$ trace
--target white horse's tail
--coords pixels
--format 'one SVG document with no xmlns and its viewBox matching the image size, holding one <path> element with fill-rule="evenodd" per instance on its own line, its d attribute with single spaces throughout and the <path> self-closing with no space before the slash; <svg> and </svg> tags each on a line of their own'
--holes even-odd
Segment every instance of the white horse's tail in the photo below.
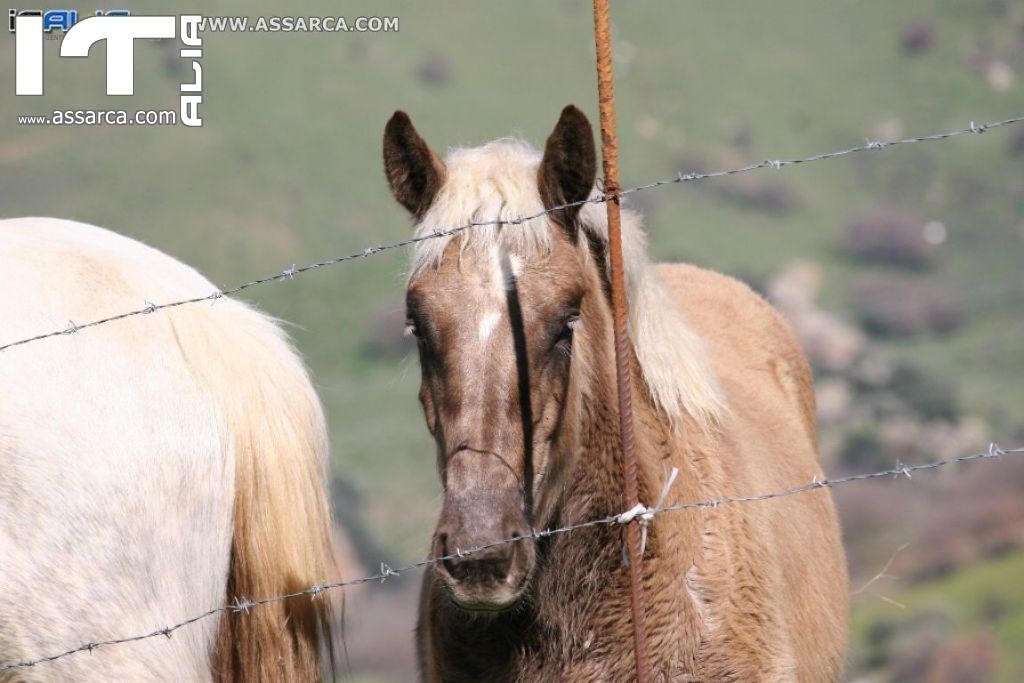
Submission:
<svg viewBox="0 0 1024 683">
<path fill-rule="evenodd" d="M 194 330 L 177 332 L 187 354 L 191 346 L 203 361 L 194 365 L 221 403 L 221 408 L 235 467 L 233 530 L 230 570 L 226 598 L 229 602 L 261 599 L 304 589 L 327 580 L 330 539 L 330 516 L 326 493 L 327 442 L 324 415 L 305 368 L 281 330 L 270 320 L 231 300 L 216 305 L 241 309 L 229 317 L 224 310 L 193 310 L 197 316 L 228 316 L 227 324 L 196 325 Z M 327 597 L 304 596 L 223 615 L 216 649 L 210 661 L 216 681 L 311 681 L 320 680 L 322 644 L 330 651 L 330 603 Z"/>
</svg>

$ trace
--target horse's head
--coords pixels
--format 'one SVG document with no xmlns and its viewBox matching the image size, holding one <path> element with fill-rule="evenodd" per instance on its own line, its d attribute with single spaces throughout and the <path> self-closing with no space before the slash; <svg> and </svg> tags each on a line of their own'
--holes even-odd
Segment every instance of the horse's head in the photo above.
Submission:
<svg viewBox="0 0 1024 683">
<path fill-rule="evenodd" d="M 518 536 L 520 542 L 490 546 L 436 565 L 436 571 L 458 605 L 473 610 L 500 610 L 517 602 L 535 566 L 535 549 L 531 528 L 545 526 L 557 505 L 577 436 L 581 399 L 589 377 L 606 370 L 609 328 L 602 272 L 594 263 L 604 259 L 603 243 L 582 233 L 579 206 L 513 224 L 520 217 L 588 198 L 593 190 L 596 165 L 592 127 L 576 107 L 565 108 L 542 155 L 518 141 L 498 141 L 479 148 L 456 150 L 443 162 L 420 137 L 405 114 L 398 111 L 387 124 L 384 139 L 385 171 L 395 198 L 415 216 L 418 236 L 476 221 L 505 221 L 417 243 L 407 290 L 407 332 L 417 339 L 422 371 L 420 397 L 428 428 L 437 442 L 438 466 L 445 493 L 442 512 L 434 536 L 433 555 L 446 556 Z"/>
</svg>

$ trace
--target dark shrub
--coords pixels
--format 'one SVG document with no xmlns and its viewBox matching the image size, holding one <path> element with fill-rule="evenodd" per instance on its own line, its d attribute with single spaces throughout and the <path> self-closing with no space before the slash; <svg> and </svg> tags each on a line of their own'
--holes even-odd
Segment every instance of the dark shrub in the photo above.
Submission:
<svg viewBox="0 0 1024 683">
<path fill-rule="evenodd" d="M 1009 141 L 1009 150 L 1012 155 L 1017 156 L 1024 155 L 1024 128 L 1017 128 L 1011 135 Z"/>
<path fill-rule="evenodd" d="M 934 40 L 934 31 L 929 21 L 922 20 L 918 20 L 906 26 L 902 32 L 900 41 L 902 49 L 906 54 L 914 56 L 922 54 L 928 50 L 933 44 Z"/>
<path fill-rule="evenodd" d="M 416 75 L 419 81 L 428 86 L 438 87 L 447 82 L 451 76 L 451 66 L 447 59 L 440 55 L 435 53 L 429 54 L 422 58 L 416 69 Z"/>
<path fill-rule="evenodd" d="M 733 147 L 746 156 L 752 153 L 753 135 L 750 126 L 745 123 L 738 123 L 733 128 L 730 134 L 730 141 Z"/>
<path fill-rule="evenodd" d="M 953 628 L 954 618 L 938 605 L 914 614 L 901 622 L 891 642 L 891 657 L 889 669 L 892 681 L 925 681 L 936 654 L 949 639 Z"/>
<path fill-rule="evenodd" d="M 927 373 L 918 366 L 906 362 L 897 364 L 894 368 L 889 388 L 924 420 L 942 419 L 953 421 L 958 417 L 959 410 L 956 387 L 950 382 L 934 374 Z"/>
<path fill-rule="evenodd" d="M 727 182 L 710 184 L 698 183 L 708 191 L 714 191 L 730 202 L 745 208 L 773 213 L 786 213 L 800 206 L 800 196 L 793 187 L 780 180 L 747 175 L 733 178 Z M 705 173 L 721 169 L 739 163 L 736 159 L 727 155 L 723 158 L 710 155 L 697 150 L 689 149 L 679 154 L 674 158 L 672 170 L 683 175 L 693 173 Z"/>
<path fill-rule="evenodd" d="M 985 621 L 996 624 L 1013 614 L 1014 610 L 1012 606 L 1008 604 L 1004 596 L 999 595 L 997 591 L 983 598 L 979 614 Z"/>
<path fill-rule="evenodd" d="M 881 272 L 871 272 L 855 277 L 849 292 L 850 302 L 858 321 L 871 333 L 879 336 L 894 337 L 907 336 L 927 331 L 938 333 L 948 333 L 961 326 L 967 313 L 962 297 L 957 296 L 955 290 L 936 278 L 911 277 Z"/>
<path fill-rule="evenodd" d="M 897 625 L 892 621 L 885 619 L 881 619 L 871 624 L 866 634 L 866 642 L 867 650 L 863 664 L 870 669 L 876 669 L 884 667 L 888 662 L 890 655 L 890 643 L 897 630 Z"/>
<path fill-rule="evenodd" d="M 1024 547 L 1024 533 L 1020 524 L 1024 516 L 1024 498 L 1020 494 L 1024 481 L 1024 461 L 1005 460 L 995 472 L 988 468 L 966 469 L 955 477 L 936 482 L 931 489 L 931 496 L 920 494 L 922 501 L 957 500 L 956 507 L 935 508 L 922 520 L 923 524 L 913 531 L 914 543 L 911 555 L 901 563 L 902 578 L 912 582 L 931 578 L 973 563 Z M 994 587 L 989 596 L 981 601 L 980 610 L 982 618 L 998 621 L 1002 616 L 997 605 L 1000 598 L 998 588 Z"/>
<path fill-rule="evenodd" d="M 926 240 L 924 235 L 925 221 L 912 212 L 893 207 L 879 207 L 858 215 L 846 225 L 839 244 L 841 250 L 849 256 L 897 266 L 920 268 L 928 263 L 934 248 Z"/>
<path fill-rule="evenodd" d="M 880 470 L 891 466 L 892 462 L 888 456 L 877 430 L 872 426 L 862 426 L 847 433 L 840 448 L 839 459 L 842 466 L 847 469 L 858 471 Z"/>
<path fill-rule="evenodd" d="M 673 171 L 683 174 L 694 173 L 703 173 L 715 170 L 706 154 L 692 150 L 688 150 L 678 154 L 675 160 Z"/>
<path fill-rule="evenodd" d="M 738 206 L 753 210 L 758 210 L 770 213 L 781 214 L 790 212 L 800 205 L 800 197 L 792 187 L 781 181 L 748 176 L 744 178 L 735 178 L 730 182 L 718 184 L 716 188 L 720 195 Z"/>
<path fill-rule="evenodd" d="M 999 646 L 995 638 L 990 632 L 982 630 L 975 633 L 970 633 L 954 638 L 939 649 L 925 679 L 926 683 L 985 683 L 994 679 L 999 663 Z"/>
</svg>

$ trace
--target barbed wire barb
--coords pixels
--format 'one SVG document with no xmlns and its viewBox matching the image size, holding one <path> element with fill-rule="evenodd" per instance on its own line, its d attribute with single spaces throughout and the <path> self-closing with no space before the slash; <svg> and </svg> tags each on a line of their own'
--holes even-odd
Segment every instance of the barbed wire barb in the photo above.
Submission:
<svg viewBox="0 0 1024 683">
<path fill-rule="evenodd" d="M 525 536 L 499 540 L 447 555 L 430 558 L 395 568 L 381 562 L 379 572 L 364 577 L 328 583 L 315 584 L 303 590 L 254 600 L 241 597 L 172 625 L 144 634 L 114 639 L 90 641 L 56 654 L 28 660 L 0 663 L 0 672 L 32 667 L 86 651 L 164 636 L 169 638 L 171 633 L 192 624 L 222 613 L 248 613 L 251 609 L 305 596 L 315 598 L 326 592 L 369 583 L 382 583 L 390 578 L 442 562 L 474 554 L 490 548 L 522 541 Z M 553 529 L 535 530 L 527 537 L 544 538 L 589 528 L 627 523 L 637 515 L 649 515 L 650 520 L 661 514 L 684 510 L 717 508 L 723 505 L 763 501 L 795 495 L 821 488 L 825 481 L 831 487 L 855 482 L 896 476 L 979 460 L 999 459 L 1012 455 L 1024 454 L 1024 446 L 1005 450 L 992 442 L 986 451 L 914 465 L 897 464 L 895 468 L 819 481 L 816 476 L 807 484 L 764 494 L 718 498 L 666 506 L 657 505 L 642 512 L 632 510 Z M 664 488 L 666 498 L 671 485 L 667 484 Z M 634 517 L 622 522 L 630 512 Z"/>
<path fill-rule="evenodd" d="M 591 203 L 602 203 L 610 199 L 612 195 L 601 195 L 582 200 L 558 205 L 532 214 L 505 220 L 474 221 L 395 242 L 378 244 L 346 255 L 319 261 L 298 267 L 294 265 L 278 272 L 211 293 L 162 304 L 147 304 L 141 308 L 98 319 L 79 325 L 73 323 L 68 327 L 0 344 L 0 352 L 49 338 L 75 333 L 90 328 L 161 310 L 208 301 L 214 304 L 218 300 L 264 284 L 289 280 L 314 270 L 372 256 L 390 250 L 407 247 L 427 240 L 453 236 L 476 227 L 507 225 L 518 225 L 554 212 Z M 617 191 L 613 195 L 620 197 L 669 185 L 726 177 L 768 168 L 777 169 L 787 166 L 816 162 L 866 151 L 871 151 L 904 145 L 949 139 L 968 134 L 978 134 L 1024 121 L 1023 115 L 994 122 L 979 124 L 972 120 L 966 128 L 924 136 L 887 141 L 866 140 L 862 145 L 801 158 L 769 160 L 732 169 L 702 173 L 695 172 L 679 173 L 672 177 Z"/>
<path fill-rule="evenodd" d="M 895 550 L 881 569 L 869 580 L 859 588 L 851 592 L 851 596 L 856 596 L 864 593 L 874 584 L 883 579 L 888 579 L 898 578 L 887 573 L 895 561 L 897 556 L 911 544 L 903 543 Z"/>
</svg>

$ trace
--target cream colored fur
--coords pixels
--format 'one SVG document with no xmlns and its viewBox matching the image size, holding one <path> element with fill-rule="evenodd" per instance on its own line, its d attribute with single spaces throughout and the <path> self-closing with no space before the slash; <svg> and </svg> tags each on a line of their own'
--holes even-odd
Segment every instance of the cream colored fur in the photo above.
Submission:
<svg viewBox="0 0 1024 683">
<path fill-rule="evenodd" d="M 446 246 L 454 239 L 461 240 L 461 248 L 498 248 L 506 252 L 526 254 L 550 253 L 552 224 L 545 215 L 516 224 L 512 222 L 544 211 L 537 184 L 537 172 L 543 154 L 526 144 L 514 139 L 503 139 L 475 148 L 453 150 L 445 159 L 446 179 L 434 202 L 415 229 L 418 237 L 474 222 L 503 221 L 502 225 L 478 226 L 451 236 L 421 241 L 414 248 L 410 275 L 439 263 Z M 625 210 L 622 215 L 623 248 L 630 314 L 630 335 L 648 389 L 656 404 L 677 427 L 688 414 L 705 430 L 717 423 L 726 407 L 723 395 L 711 367 L 703 341 L 692 331 L 677 303 L 669 295 L 647 259 L 645 239 L 639 215 Z M 605 204 L 588 203 L 581 208 L 582 223 L 591 231 L 607 242 L 607 221 Z M 594 196 L 601 195 L 595 187 Z"/>
<path fill-rule="evenodd" d="M 271 593 L 324 580 L 328 525 L 324 480 L 326 445 L 323 416 L 302 364 L 275 323 L 239 302 L 224 299 L 215 304 L 171 309 L 11 349 L 0 357 L 0 661 L 38 658 L 88 642 L 151 632 L 225 602 L 233 543 L 248 553 L 245 562 L 264 578 L 258 584 Z M 95 227 L 52 219 L 32 218 L 0 221 L 0 343 L 143 306 L 145 301 L 162 302 L 210 293 L 215 287 L 190 268 L 135 241 Z M 213 670 L 220 622 L 212 617 L 179 630 L 171 637 L 107 647 L 5 675 L 1 681 L 205 681 L 224 675 Z M 284 614 L 265 612 L 276 638 L 292 649 Z M 288 673 L 275 659 L 274 670 Z"/>
</svg>

